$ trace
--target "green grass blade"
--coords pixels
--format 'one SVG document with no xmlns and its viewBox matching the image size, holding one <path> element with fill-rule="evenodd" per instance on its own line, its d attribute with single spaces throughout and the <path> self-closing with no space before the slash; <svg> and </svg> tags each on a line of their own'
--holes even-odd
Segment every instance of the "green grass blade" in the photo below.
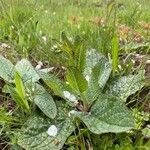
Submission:
<svg viewBox="0 0 150 150">
<path fill-rule="evenodd" d="M 117 35 L 115 34 L 112 40 L 112 61 L 113 75 L 117 69 L 118 63 L 118 57 L 119 45 L 119 41 Z"/>
<path fill-rule="evenodd" d="M 18 72 L 16 72 L 15 77 L 15 82 L 17 91 L 20 97 L 23 99 L 25 98 L 25 91 L 23 83 L 20 76 Z"/>
</svg>

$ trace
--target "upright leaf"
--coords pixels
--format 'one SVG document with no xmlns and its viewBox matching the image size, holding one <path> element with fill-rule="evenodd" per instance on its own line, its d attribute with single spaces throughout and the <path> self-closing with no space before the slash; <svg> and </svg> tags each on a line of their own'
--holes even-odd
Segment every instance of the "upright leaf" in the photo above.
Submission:
<svg viewBox="0 0 150 150">
<path fill-rule="evenodd" d="M 76 91 L 83 93 L 87 88 L 88 86 L 88 84 L 86 80 L 82 74 L 81 75 L 81 71 L 80 73 L 76 68 L 70 68 L 69 70 L 68 68 L 67 77 L 66 75 L 67 80 L 69 83 L 70 87 Z"/>
<path fill-rule="evenodd" d="M 102 57 L 104 58 L 101 58 L 97 65 L 93 68 L 92 73 L 91 81 L 92 80 L 93 80 L 97 82 L 101 90 L 102 89 L 103 89 L 107 81 L 108 80 L 111 73 L 112 67 L 111 68 L 111 64 L 106 58 Z"/>
<path fill-rule="evenodd" d="M 62 44 L 61 49 L 63 50 L 72 56 L 73 52 L 73 46 L 69 39 L 67 37 L 65 33 L 63 31 L 61 35 Z"/>
<path fill-rule="evenodd" d="M 112 62 L 113 70 L 113 74 L 114 74 L 117 68 L 118 64 L 118 58 L 119 60 L 118 56 L 119 46 L 119 41 L 117 35 L 118 34 L 115 34 L 112 40 Z"/>
<path fill-rule="evenodd" d="M 132 117 L 130 113 L 123 103 L 115 97 L 110 97 L 107 95 L 100 95 L 99 98 L 92 107 L 90 112 L 89 113 L 89 114 L 82 112 L 75 112 L 73 115 L 81 119 L 86 125 L 90 131 L 96 134 L 106 133 L 109 132 L 113 132 L 115 133 L 127 131 L 133 128 L 134 126 L 134 122 Z"/>
<path fill-rule="evenodd" d="M 15 88 L 11 86 L 8 86 L 9 92 L 14 101 L 16 102 L 18 106 L 22 108 L 23 110 L 24 111 L 28 113 L 30 112 L 30 108 L 27 100 L 25 99 L 27 98 L 21 98 L 19 94 L 18 95 L 18 90 Z"/>
<path fill-rule="evenodd" d="M 21 105 L 25 105 L 24 106 L 28 111 L 30 109 L 27 99 L 26 100 L 25 88 L 23 84 L 22 80 L 18 72 L 16 72 L 15 75 L 15 81 L 16 89 L 15 87 L 16 94 L 17 94 L 19 95 L 15 98 L 18 98 L 18 102 L 19 101 L 23 104 Z"/>
<path fill-rule="evenodd" d="M 0 54 L 0 70 L 1 68 L 0 73 L 0 77 L 6 81 L 11 82 L 14 76 L 15 69 L 13 64 L 8 60 L 2 56 Z"/>
<path fill-rule="evenodd" d="M 92 72 L 90 76 L 86 75 L 86 78 L 87 76 L 89 80 L 88 89 L 86 92 L 86 95 L 90 102 L 92 103 L 102 91 L 107 81 L 108 80 L 112 69 L 111 64 L 105 57 L 101 57 L 101 58 L 97 63 L 92 69 Z"/>
<path fill-rule="evenodd" d="M 21 78 L 18 72 L 16 72 L 15 75 L 15 81 L 16 89 L 20 97 L 23 99 L 25 98 L 25 91 L 23 83 Z"/>
<path fill-rule="evenodd" d="M 74 61 L 76 61 L 76 69 L 77 67 L 79 71 L 82 72 L 83 72 L 85 66 L 86 60 L 86 48 L 84 44 L 82 39 L 78 36 L 75 38 L 74 47 Z"/>
<path fill-rule="evenodd" d="M 103 56 L 99 54 L 96 50 L 97 49 L 90 49 L 86 51 L 86 60 L 84 72 L 84 76 L 89 75 L 87 76 L 91 76 L 92 70 L 94 67 L 99 61 Z"/>
<path fill-rule="evenodd" d="M 132 94 L 133 94 L 137 91 L 141 89 L 145 84 L 144 77 L 144 71 L 140 71 L 137 75 L 130 75 L 122 77 L 121 77 L 117 79 L 112 80 L 108 85 L 107 89 L 107 93 L 108 93 L 115 96 L 120 97 L 118 98 L 125 102 L 128 97 Z"/>
<path fill-rule="evenodd" d="M 35 103 L 40 109 L 44 114 L 50 118 L 55 118 L 57 113 L 57 109 L 54 101 L 50 94 L 41 86 L 38 84 L 36 84 L 34 92 L 34 101 Z"/>
</svg>

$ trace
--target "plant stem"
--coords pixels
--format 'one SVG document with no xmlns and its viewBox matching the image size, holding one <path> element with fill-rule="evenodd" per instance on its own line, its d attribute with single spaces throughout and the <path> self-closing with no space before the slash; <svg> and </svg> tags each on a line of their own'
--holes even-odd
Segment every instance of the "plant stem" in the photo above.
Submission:
<svg viewBox="0 0 150 150">
<path fill-rule="evenodd" d="M 87 100 L 84 94 L 82 93 L 80 93 L 81 99 L 83 102 L 84 111 L 87 112 L 89 108 L 89 105 Z"/>
</svg>

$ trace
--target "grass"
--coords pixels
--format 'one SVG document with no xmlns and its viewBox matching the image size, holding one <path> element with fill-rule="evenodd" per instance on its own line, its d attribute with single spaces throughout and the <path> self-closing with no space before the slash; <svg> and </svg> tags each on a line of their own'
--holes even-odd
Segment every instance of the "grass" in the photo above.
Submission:
<svg viewBox="0 0 150 150">
<path fill-rule="evenodd" d="M 111 51 L 110 44 L 111 46 L 111 40 L 110 42 L 112 28 L 114 28 L 113 22 L 114 15 L 116 12 L 117 17 L 115 20 L 116 24 L 124 24 L 134 29 L 139 32 L 143 33 L 143 29 L 139 26 L 138 21 L 143 21 L 150 22 L 150 13 L 148 7 L 149 1 L 145 1 L 139 2 L 137 0 L 130 2 L 129 0 L 125 1 L 117 1 L 119 4 L 116 6 L 108 6 L 104 3 L 96 1 L 78 0 L 74 1 L 68 0 L 63 1 L 55 0 L 47 0 L 44 2 L 39 0 L 37 1 L 27 1 L 17 0 L 13 1 L 7 0 L 5 1 L 1 0 L 1 20 L 0 24 L 1 30 L 1 40 L 5 41 L 6 39 L 11 44 L 12 44 L 19 54 L 26 56 L 30 54 L 38 56 L 42 59 L 46 57 L 45 53 L 48 54 L 53 43 L 51 39 L 59 39 L 60 35 L 62 31 L 66 32 L 69 37 L 76 35 L 81 35 L 87 40 L 88 46 L 94 48 L 98 49 L 104 53 L 107 53 Z M 106 18 L 107 29 L 100 23 Z M 46 42 L 42 41 L 46 38 Z M 149 40 L 149 37 L 146 39 Z"/>
<path fill-rule="evenodd" d="M 30 58 L 33 62 L 44 61 L 48 61 L 51 66 L 53 61 L 52 48 L 55 44 L 53 39 L 59 40 L 63 30 L 71 40 L 75 35 L 80 35 L 85 41 L 88 48 L 93 48 L 97 49 L 108 57 L 113 59 L 113 74 L 121 75 L 130 73 L 131 71 L 135 71 L 134 64 L 132 63 L 133 55 L 137 53 L 146 56 L 146 60 L 150 59 L 150 0 L 117 0 L 114 2 L 108 4 L 103 0 L 52 0 L 44 0 L 46 1 L 38 0 L 0 0 L 0 48 L 0 52 L 10 59 L 15 62 L 21 58 Z M 89 146 L 93 147 L 96 149 L 113 149 L 118 150 L 131 149 L 141 149 L 146 150 L 149 145 L 145 139 L 139 131 L 135 131 L 135 133 L 122 135 L 101 135 L 103 136 L 90 135 L 91 139 Z M 139 121 L 144 127 L 145 119 L 144 121 L 145 115 L 141 115 L 147 108 L 149 113 L 149 107 L 145 107 L 149 104 L 150 97 L 149 92 L 149 85 L 148 83 L 146 95 L 145 92 L 145 88 L 142 92 L 142 90 L 131 98 L 129 105 L 132 105 L 133 110 L 139 110 L 135 114 L 137 117 L 137 122 Z M 10 122 L 17 118 L 8 115 L 4 118 L 7 113 L 5 111 L 2 106 L 0 110 L 0 122 L 4 122 L 7 128 L 1 128 L 1 130 L 8 133 L 11 129 L 9 127 Z M 75 143 L 84 142 L 79 146 L 83 149 L 85 149 L 84 140 L 86 139 L 82 136 L 73 141 Z M 5 43 L 11 47 L 9 48 L 2 48 L 1 43 Z M 137 135 L 139 136 L 135 140 L 131 139 Z M 72 140 L 68 139 L 67 143 L 71 144 Z M 1 136 L 0 143 L 3 139 L 7 140 Z M 140 66 L 144 68 L 146 66 L 141 64 Z M 121 67 L 121 70 L 118 66 L 118 63 Z M 138 118 L 143 117 L 141 120 Z M 8 134 L 10 138 L 12 136 Z M 98 145 L 100 141 L 101 145 Z M 125 63 L 123 58 L 125 58 Z"/>
</svg>

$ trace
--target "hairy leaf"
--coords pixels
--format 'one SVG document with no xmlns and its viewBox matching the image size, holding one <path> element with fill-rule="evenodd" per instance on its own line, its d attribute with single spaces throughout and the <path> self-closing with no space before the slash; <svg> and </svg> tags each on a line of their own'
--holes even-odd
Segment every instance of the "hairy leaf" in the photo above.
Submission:
<svg viewBox="0 0 150 150">
<path fill-rule="evenodd" d="M 22 78 L 24 82 L 35 82 L 39 80 L 39 77 L 37 73 L 29 61 L 25 59 L 22 59 L 21 61 L 17 63 L 15 67 L 17 71 L 18 71 Z"/>
<path fill-rule="evenodd" d="M 130 75 L 122 77 L 121 77 L 118 79 L 112 80 L 110 84 L 108 84 L 108 88 L 107 93 L 108 93 L 112 95 L 116 96 L 120 99 L 124 101 L 126 101 L 126 100 L 130 95 L 135 93 L 135 92 L 139 90 L 145 85 L 144 76 L 144 71 L 140 71 L 137 75 Z"/>
<path fill-rule="evenodd" d="M 86 92 L 87 98 L 88 98 L 90 102 L 94 101 L 98 96 L 104 87 L 106 83 L 109 78 L 112 68 L 111 67 L 111 63 L 104 57 L 102 57 L 99 61 L 94 67 L 92 70 L 92 72 L 90 77 L 87 78 L 89 78 L 89 82 L 88 89 Z"/>
<path fill-rule="evenodd" d="M 55 118 L 57 113 L 57 109 L 54 101 L 50 94 L 41 86 L 37 84 L 36 85 L 35 89 L 34 93 L 35 91 L 34 100 L 35 104 L 37 105 L 44 114 L 50 118 Z"/>
<path fill-rule="evenodd" d="M 103 56 L 98 53 L 95 49 L 89 49 L 91 50 L 87 50 L 86 55 L 86 62 L 85 66 L 84 75 L 87 76 L 85 75 L 91 76 L 92 70 L 99 61 Z"/>
<path fill-rule="evenodd" d="M 92 107 L 91 110 L 92 111 L 88 114 L 83 112 L 78 112 L 74 113 L 74 116 L 79 117 L 86 125 L 90 131 L 96 134 L 106 133 L 109 132 L 113 132 L 115 133 L 127 131 L 134 127 L 134 122 L 132 117 L 130 113 L 123 103 L 119 101 L 116 97 L 110 97 L 107 95 L 100 95 L 99 98 Z"/>
<path fill-rule="evenodd" d="M 76 93 L 66 84 L 62 81 L 57 78 L 57 77 L 53 75 L 49 75 L 45 73 L 41 72 L 38 72 L 38 73 L 40 77 L 44 82 L 44 84 L 46 84 L 54 93 L 54 94 L 63 98 L 66 100 L 66 98 L 64 94 L 65 91 L 66 93 L 66 91 L 72 94 L 76 97 L 77 100 L 78 98 L 78 97 Z M 70 103 L 72 101 L 67 101 L 72 105 L 72 103 Z"/>
<path fill-rule="evenodd" d="M 78 91 L 82 93 L 87 89 L 88 85 L 87 81 L 86 80 L 82 74 L 81 75 L 81 71 L 80 73 L 76 68 L 70 68 L 67 73 L 67 77 L 66 75 L 67 80 L 69 83 L 70 87 L 76 91 Z"/>
<path fill-rule="evenodd" d="M 8 60 L 2 56 L 0 54 L 0 70 L 1 68 L 0 73 L 0 77 L 6 81 L 11 82 L 14 75 L 15 69 L 13 64 Z"/>
<path fill-rule="evenodd" d="M 62 113 L 62 108 L 60 108 L 60 117 L 58 114 L 57 119 L 53 120 L 53 121 L 40 115 L 36 113 L 34 113 L 34 115 L 29 118 L 19 133 L 17 133 L 18 144 L 24 148 L 24 149 L 31 150 L 35 150 L 39 149 L 44 150 L 58 150 L 62 148 L 65 142 L 69 135 L 73 132 L 75 128 L 72 122 L 67 116 L 66 114 L 68 114 L 66 110 L 64 112 L 65 107 L 63 107 L 63 111 Z M 48 129 L 51 125 L 55 125 L 55 126 L 58 130 L 57 134 L 55 137 L 49 136 L 47 132 L 48 130 Z"/>
<path fill-rule="evenodd" d="M 64 86 L 65 88 L 65 86 L 63 82 L 55 76 L 53 75 L 52 75 L 39 71 L 38 73 L 40 77 L 49 88 L 58 96 L 62 97 L 63 95 L 63 88 L 65 90 Z"/>
</svg>

